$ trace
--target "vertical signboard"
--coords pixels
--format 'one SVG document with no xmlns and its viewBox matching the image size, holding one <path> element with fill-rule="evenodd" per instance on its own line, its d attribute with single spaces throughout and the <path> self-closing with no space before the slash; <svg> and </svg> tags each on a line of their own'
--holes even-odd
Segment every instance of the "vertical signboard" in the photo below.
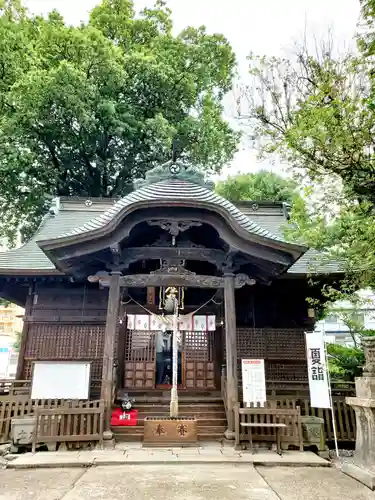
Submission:
<svg viewBox="0 0 375 500">
<path fill-rule="evenodd" d="M 306 333 L 306 345 L 307 351 L 308 371 L 309 383 L 311 406 L 315 408 L 331 408 L 331 402 L 327 370 L 326 361 L 324 339 L 322 332 L 314 332 L 310 333 Z"/>
<path fill-rule="evenodd" d="M 264 406 L 266 399 L 265 365 L 263 359 L 242 359 L 242 374 L 243 396 L 244 405 L 248 405 L 252 404 L 256 405 Z"/>
</svg>

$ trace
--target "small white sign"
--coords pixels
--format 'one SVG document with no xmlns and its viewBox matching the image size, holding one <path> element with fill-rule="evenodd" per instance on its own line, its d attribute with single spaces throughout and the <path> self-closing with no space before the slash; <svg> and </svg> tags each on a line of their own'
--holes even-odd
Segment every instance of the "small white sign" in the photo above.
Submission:
<svg viewBox="0 0 375 500">
<path fill-rule="evenodd" d="M 243 400 L 244 404 L 249 405 L 251 404 L 264 406 L 266 399 L 265 363 L 263 359 L 242 359 L 242 374 L 243 396 Z"/>
<path fill-rule="evenodd" d="M 331 408 L 331 404 L 327 371 L 324 340 L 323 333 L 321 332 L 315 332 L 311 333 L 306 333 L 306 343 L 308 367 L 308 371 L 310 395 L 311 407 L 318 408 Z"/>
<path fill-rule="evenodd" d="M 69 361 L 50 362 L 38 361 L 34 363 L 32 380 L 31 395 L 31 399 L 88 399 L 89 394 L 90 376 L 90 370 L 91 366 L 89 362 Z"/>
</svg>

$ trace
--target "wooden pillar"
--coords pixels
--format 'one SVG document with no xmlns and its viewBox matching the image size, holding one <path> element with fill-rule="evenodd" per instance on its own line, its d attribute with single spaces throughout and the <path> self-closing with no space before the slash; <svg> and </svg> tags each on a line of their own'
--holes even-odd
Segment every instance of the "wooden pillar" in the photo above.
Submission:
<svg viewBox="0 0 375 500">
<path fill-rule="evenodd" d="M 235 430 L 234 423 L 234 406 L 238 400 L 238 388 L 237 365 L 237 353 L 236 330 L 235 286 L 235 276 L 232 274 L 227 274 L 224 278 L 224 293 L 225 315 L 226 357 L 227 394 L 227 403 L 228 413 L 227 417 L 228 421 L 228 428 L 225 435 L 228 439 L 234 439 Z"/>
<path fill-rule="evenodd" d="M 110 424 L 114 378 L 114 356 L 115 340 L 119 310 L 120 296 L 120 279 L 121 273 L 115 272 L 110 277 L 110 282 L 108 298 L 107 314 L 105 332 L 103 358 L 102 378 L 101 395 L 101 399 L 104 400 L 106 409 L 105 414 L 104 430 L 106 439 L 112 439 L 112 434 L 110 428 Z"/>
<path fill-rule="evenodd" d="M 21 336 L 19 349 L 17 366 L 16 375 L 16 380 L 22 380 L 24 377 L 24 360 L 27 342 L 30 323 L 29 322 L 30 318 L 29 318 L 32 313 L 32 309 L 34 296 L 35 286 L 35 281 L 30 286 L 28 295 L 26 299 L 24 315 L 22 332 Z"/>
</svg>

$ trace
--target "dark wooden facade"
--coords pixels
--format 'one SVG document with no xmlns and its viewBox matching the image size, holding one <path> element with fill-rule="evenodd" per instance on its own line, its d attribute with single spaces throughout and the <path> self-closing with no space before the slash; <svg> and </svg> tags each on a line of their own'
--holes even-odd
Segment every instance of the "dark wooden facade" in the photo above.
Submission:
<svg viewBox="0 0 375 500">
<path fill-rule="evenodd" d="M 106 431 L 109 424 L 108 414 L 114 389 L 153 391 L 156 387 L 155 332 L 128 331 L 126 318 L 128 314 L 159 313 L 159 290 L 172 285 L 185 289 L 184 314 L 199 310 L 199 314 L 216 315 L 216 331 L 182 331 L 181 336 L 180 389 L 199 391 L 220 390 L 221 370 L 224 364 L 227 383 L 225 398 L 228 418 L 228 430 L 233 433 L 232 409 L 237 401 L 241 358 L 263 358 L 266 362 L 266 378 L 270 381 L 307 381 L 304 331 L 312 328 L 314 320 L 308 313 L 306 297 L 321 293 L 309 287 L 306 264 L 297 264 L 308 249 L 284 241 L 279 227 L 285 220 L 285 211 L 281 204 L 266 204 L 262 227 L 258 203 L 243 207 L 243 211 L 200 185 L 178 179 L 173 176 L 169 179 L 145 187 L 112 204 L 102 200 L 60 200 L 57 208 L 45 220 L 40 231 L 30 242 L 20 249 L 0 255 L 0 295 L 26 306 L 18 378 L 30 379 L 35 360 L 86 360 L 92 363 L 92 396 L 100 394 L 106 405 Z M 276 233 L 267 228 L 272 223 Z"/>
<path fill-rule="evenodd" d="M 108 288 L 101 289 L 95 284 L 76 285 L 68 282 L 46 283 L 36 281 L 30 295 L 24 319 L 24 339 L 25 345 L 18 378 L 27 379 L 31 377 L 32 363 L 37 360 L 88 360 L 92 362 L 92 386 L 94 393 L 100 391 L 102 372 L 103 351 L 108 299 Z M 237 343 L 238 369 L 242 358 L 251 357 L 266 359 L 267 380 L 307 380 L 304 332 L 311 327 L 311 320 L 308 315 L 304 289 L 308 285 L 302 280 L 287 279 L 277 281 L 268 286 L 246 287 L 236 291 Z M 186 360 L 186 388 L 220 388 L 218 373 L 225 360 L 225 339 L 224 325 L 218 327 L 216 332 L 210 332 L 209 339 L 197 332 L 193 335 L 185 331 Z M 115 364 L 121 379 L 117 381 L 117 387 L 138 388 L 153 388 L 155 384 L 155 352 L 151 349 L 144 350 L 143 357 L 137 359 L 129 348 L 129 339 L 132 332 L 127 331 L 125 323 L 117 325 L 116 352 Z M 129 304 L 120 308 L 120 320 L 127 312 L 143 313 L 137 305 Z M 217 315 L 219 325 L 224 319 L 223 302 L 208 309 Z M 189 342 L 200 345 L 200 349 L 189 349 Z M 140 338 L 144 332 L 137 332 Z"/>
</svg>

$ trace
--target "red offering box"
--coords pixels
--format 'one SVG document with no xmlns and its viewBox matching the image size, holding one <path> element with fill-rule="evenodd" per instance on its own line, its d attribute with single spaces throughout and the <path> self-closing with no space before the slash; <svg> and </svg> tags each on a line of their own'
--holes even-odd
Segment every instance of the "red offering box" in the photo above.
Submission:
<svg viewBox="0 0 375 500">
<path fill-rule="evenodd" d="M 138 411 L 137 409 L 129 411 L 125 411 L 120 408 L 116 408 L 118 409 L 113 410 L 111 418 L 111 426 L 136 426 L 138 418 Z"/>
</svg>

